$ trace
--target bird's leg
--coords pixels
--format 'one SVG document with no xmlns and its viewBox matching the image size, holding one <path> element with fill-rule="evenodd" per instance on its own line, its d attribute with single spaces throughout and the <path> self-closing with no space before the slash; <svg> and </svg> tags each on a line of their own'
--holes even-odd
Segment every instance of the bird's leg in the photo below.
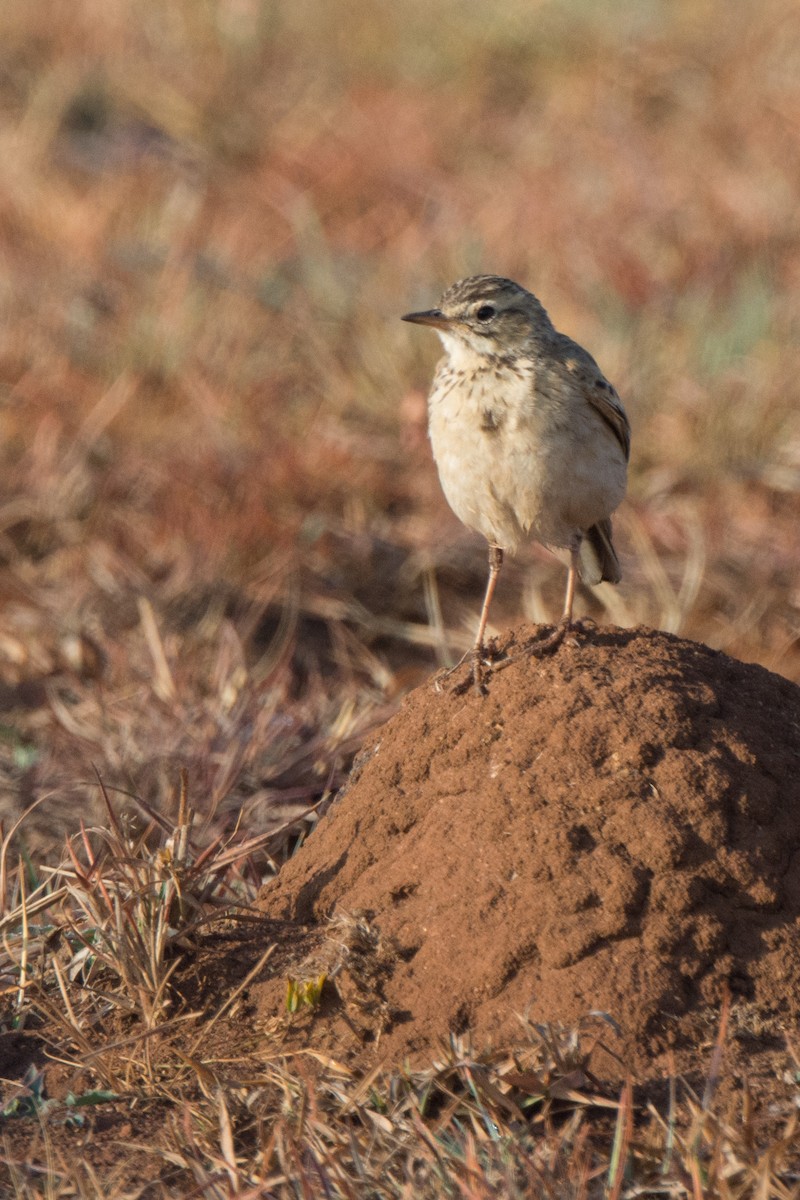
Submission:
<svg viewBox="0 0 800 1200">
<path fill-rule="evenodd" d="M 503 561 L 503 549 L 493 544 L 489 544 L 489 574 L 475 643 L 471 652 L 472 666 L 472 676 L 474 687 L 480 694 L 483 690 L 482 683 L 482 662 L 485 632 L 488 621 L 489 610 L 499 574 Z"/>
<path fill-rule="evenodd" d="M 436 690 L 442 690 L 440 682 L 455 673 L 469 657 L 471 663 L 472 680 L 478 692 L 483 693 L 482 679 L 483 655 L 483 644 L 490 606 L 503 559 L 502 548 L 489 544 L 489 575 L 480 616 L 477 636 L 473 645 L 459 660 L 455 665 L 438 676 L 435 684 Z M 457 687 L 456 691 L 466 691 L 469 684 Z"/>
<path fill-rule="evenodd" d="M 564 609 L 560 623 L 566 633 L 571 626 L 574 600 L 579 564 L 580 539 L 571 546 L 570 553 L 570 565 L 568 571 L 567 583 L 565 595 Z"/>
<path fill-rule="evenodd" d="M 549 636 L 540 641 L 536 641 L 526 648 L 524 653 L 539 656 L 556 648 L 562 643 L 572 624 L 572 616 L 577 577 L 579 568 L 579 552 L 582 539 L 580 535 L 572 541 L 570 548 L 570 562 L 568 573 L 563 613 L 558 624 Z"/>
</svg>

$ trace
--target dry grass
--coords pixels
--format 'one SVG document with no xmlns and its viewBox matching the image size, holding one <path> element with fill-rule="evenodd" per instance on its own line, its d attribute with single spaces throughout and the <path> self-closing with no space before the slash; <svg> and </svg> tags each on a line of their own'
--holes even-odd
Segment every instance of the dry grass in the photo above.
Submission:
<svg viewBox="0 0 800 1200">
<path fill-rule="evenodd" d="M 62 865 L 32 882 L 24 865 L 13 871 L 2 861 L 6 895 L 0 975 L 5 984 L 5 1030 L 27 1035 L 29 1055 L 38 1044 L 46 1056 L 19 1081 L 4 1080 L 1 1108 L 4 1143 L 0 1157 L 10 1194 L 22 1197 L 90 1195 L 331 1196 L 418 1196 L 618 1198 L 651 1195 L 700 1198 L 791 1197 L 798 1195 L 797 1089 L 782 1117 L 773 1112 L 771 1138 L 753 1109 L 746 1088 L 736 1107 L 716 1103 L 729 1017 L 725 1003 L 702 1097 L 681 1080 L 672 1078 L 665 1101 L 635 1108 L 630 1083 L 613 1095 L 593 1076 L 588 1063 L 613 1021 L 596 1013 L 575 1029 L 522 1023 L 516 1048 L 483 1054 L 455 1036 L 427 1070 L 375 1070 L 364 1078 L 315 1050 L 287 1053 L 281 1032 L 295 1020 L 314 1021 L 313 1012 L 281 1014 L 249 1044 L 231 1033 L 243 1021 L 242 996 L 277 948 L 270 944 L 216 1006 L 188 1004 L 203 939 L 246 920 L 253 893 L 244 864 L 258 851 L 257 840 L 198 851 L 192 840 L 194 814 L 183 792 L 178 825 L 149 838 L 130 834 L 112 817 L 107 828 L 77 834 Z M 72 1086 L 57 1099 L 45 1095 L 43 1063 L 62 1063 Z"/>
<path fill-rule="evenodd" d="M 175 985 L 221 907 L 231 917 L 295 843 L 297 818 L 340 784 L 358 745 L 408 687 L 465 644 L 484 579 L 484 548 L 446 510 L 426 448 L 424 394 L 435 352 L 396 319 L 472 269 L 499 270 L 534 287 L 560 326 L 591 348 L 626 400 L 635 433 L 630 498 L 618 519 L 626 583 L 591 600 L 614 622 L 663 625 L 800 679 L 797 494 L 800 489 L 797 131 L 800 120 L 800 19 L 792 2 L 594 8 L 578 1 L 365 5 L 352 0 L 52 3 L 6 0 L 0 14 L 0 461 L 0 756 L 7 1031 L 33 1022 L 59 1059 L 92 1058 L 89 1089 L 120 1090 L 132 1104 L 180 1123 L 182 1152 L 164 1151 L 162 1168 L 200 1195 L 515 1194 L 574 1196 L 654 1194 L 790 1196 L 781 1140 L 760 1151 L 747 1114 L 734 1122 L 682 1095 L 675 1109 L 632 1125 L 626 1099 L 615 1127 L 594 1126 L 582 1101 L 565 1116 L 546 1098 L 534 1123 L 508 1071 L 559 1074 L 534 1036 L 518 1067 L 453 1050 L 429 1074 L 376 1078 L 368 1088 L 330 1065 L 319 1074 L 280 1061 L 219 1076 L 170 1039 L 198 1036 L 198 1020 Z M 47 1131 L 35 1165 L 6 1148 L 5 1167 L 15 1195 L 135 1195 L 108 1159 L 79 1177 Z M 496 619 L 552 616 L 561 579 L 544 555 L 532 550 L 503 580 Z M 35 1081 L 18 1094 L 40 1114 Z"/>
</svg>

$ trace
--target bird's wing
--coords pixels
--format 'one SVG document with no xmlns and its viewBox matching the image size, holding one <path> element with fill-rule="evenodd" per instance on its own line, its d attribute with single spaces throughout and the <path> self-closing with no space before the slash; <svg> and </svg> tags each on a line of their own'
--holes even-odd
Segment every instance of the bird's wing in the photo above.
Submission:
<svg viewBox="0 0 800 1200">
<path fill-rule="evenodd" d="M 588 383 L 585 389 L 586 398 L 616 436 L 624 452 L 627 461 L 630 456 L 630 445 L 631 437 L 629 421 L 616 391 L 601 374 L 593 383 Z"/>
<path fill-rule="evenodd" d="M 595 361 L 589 353 L 564 335 L 559 335 L 559 345 L 561 360 L 564 366 L 580 383 L 586 399 L 616 436 L 627 460 L 630 456 L 631 431 L 628 419 L 616 390 L 606 379 Z"/>
</svg>

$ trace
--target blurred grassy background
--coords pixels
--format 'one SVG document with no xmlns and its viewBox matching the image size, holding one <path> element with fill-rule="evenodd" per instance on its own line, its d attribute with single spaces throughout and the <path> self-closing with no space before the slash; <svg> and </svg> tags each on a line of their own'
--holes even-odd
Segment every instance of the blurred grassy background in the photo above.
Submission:
<svg viewBox="0 0 800 1200">
<path fill-rule="evenodd" d="M 557 325 L 590 349 L 625 399 L 634 433 L 630 498 L 616 519 L 626 581 L 581 603 L 602 619 L 664 626 L 800 679 L 798 327 L 800 284 L 800 12 L 792 1 L 586 4 L 584 0 L 368 3 L 351 0 L 178 0 L 155 6 L 147 0 L 6 0 L 0 11 L 0 606 L 0 807 L 8 825 L 31 800 L 46 799 L 27 836 L 45 843 L 94 805 L 93 765 L 110 784 L 168 807 L 181 764 L 210 823 L 266 828 L 338 783 L 361 736 L 411 684 L 469 641 L 485 579 L 485 547 L 448 513 L 427 447 L 425 397 L 439 343 L 399 323 L 400 313 L 432 303 L 452 280 L 480 269 L 510 275 L 537 292 Z M 561 599 L 562 569 L 534 547 L 502 579 L 495 621 L 552 618 Z"/>
</svg>

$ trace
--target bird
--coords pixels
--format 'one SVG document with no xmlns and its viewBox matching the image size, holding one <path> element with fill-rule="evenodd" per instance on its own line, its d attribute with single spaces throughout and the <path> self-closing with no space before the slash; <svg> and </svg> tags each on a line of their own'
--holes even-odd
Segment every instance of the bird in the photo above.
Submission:
<svg viewBox="0 0 800 1200">
<path fill-rule="evenodd" d="M 435 329 L 446 351 L 436 369 L 428 401 L 428 432 L 443 491 L 452 510 L 467 527 L 483 535 L 488 542 L 489 573 L 475 642 L 470 652 L 473 684 L 478 692 L 484 692 L 484 641 L 491 603 L 505 554 L 514 554 L 522 542 L 531 537 L 551 550 L 568 552 L 569 562 L 563 613 L 552 633 L 533 642 L 525 652 L 540 655 L 558 648 L 572 624 L 576 578 L 588 585 L 620 582 L 621 570 L 612 539 L 611 516 L 625 496 L 631 437 L 628 419 L 617 392 L 587 350 L 556 329 L 537 297 L 518 283 L 498 275 L 482 274 L 459 280 L 444 292 L 437 308 L 403 315 L 402 320 Z"/>
</svg>

